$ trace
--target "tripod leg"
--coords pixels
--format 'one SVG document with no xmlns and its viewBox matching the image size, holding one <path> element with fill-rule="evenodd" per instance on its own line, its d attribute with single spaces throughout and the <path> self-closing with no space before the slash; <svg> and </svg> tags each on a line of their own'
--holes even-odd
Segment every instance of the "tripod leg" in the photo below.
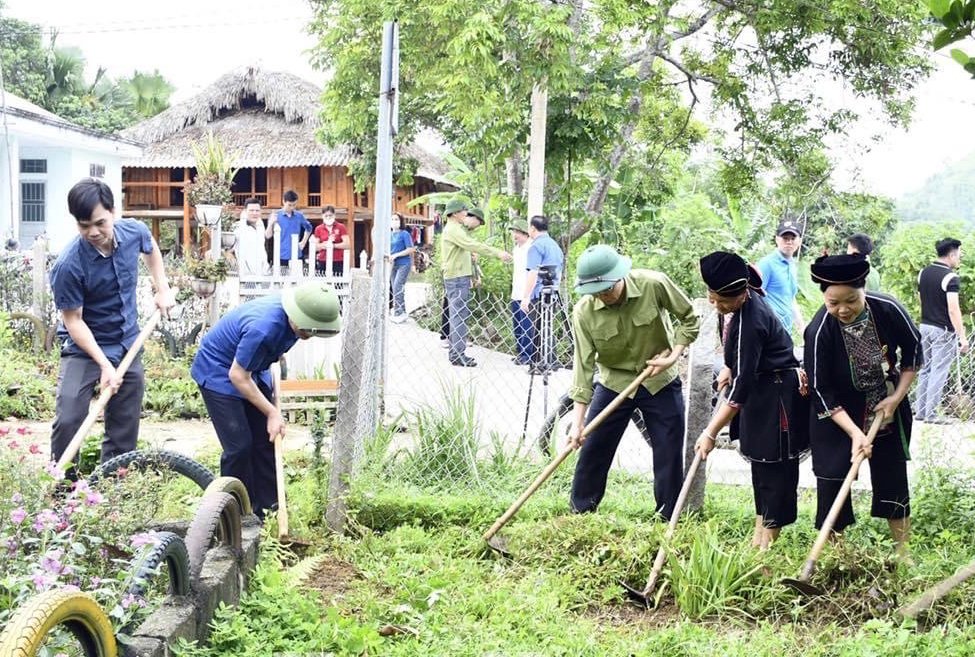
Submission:
<svg viewBox="0 0 975 657">
<path fill-rule="evenodd" d="M 534 370 L 530 375 L 528 392 L 523 425 L 523 430 L 521 436 L 521 444 L 524 444 L 526 438 L 529 415 L 530 410 L 534 379 Z"/>
</svg>

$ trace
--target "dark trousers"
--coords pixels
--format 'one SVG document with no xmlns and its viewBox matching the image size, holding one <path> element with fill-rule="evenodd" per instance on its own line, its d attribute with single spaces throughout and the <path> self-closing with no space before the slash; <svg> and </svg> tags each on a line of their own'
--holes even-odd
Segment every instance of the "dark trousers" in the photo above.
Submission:
<svg viewBox="0 0 975 657">
<path fill-rule="evenodd" d="M 95 385 L 100 381 L 101 369 L 92 359 L 85 356 L 68 356 L 61 358 L 56 393 L 56 415 L 53 423 L 51 439 L 51 450 L 53 459 L 58 461 L 87 416 Z M 101 450 L 101 462 L 135 449 L 139 431 L 144 389 L 144 370 L 140 355 L 135 358 L 123 378 L 123 383 L 106 405 L 104 417 L 104 437 Z"/>
<path fill-rule="evenodd" d="M 269 441 L 267 429 L 267 417 L 256 407 L 245 399 L 215 392 L 201 387 L 203 399 L 223 450 L 220 462 L 222 476 L 232 476 L 241 480 L 246 487 L 256 514 L 263 519 L 265 510 L 274 509 L 277 503 L 277 495 L 273 443 Z M 259 383 L 259 388 L 264 396 L 271 401 L 273 393 L 265 386 Z"/>
<path fill-rule="evenodd" d="M 440 338 L 443 340 L 449 340 L 449 310 L 447 297 L 445 292 L 442 301 L 442 307 L 440 329 Z"/>
<path fill-rule="evenodd" d="M 337 261 L 333 260 L 331 270 L 334 277 L 342 277 L 344 274 L 344 266 L 343 261 Z M 316 260 L 316 273 L 323 275 L 326 273 L 326 268 L 327 264 L 326 261 L 320 260 Z"/>
<path fill-rule="evenodd" d="M 579 513 L 595 511 L 604 496 L 608 473 L 620 441 L 634 410 L 639 409 L 652 439 L 655 507 L 664 518 L 670 519 L 683 481 L 684 406 L 680 380 L 676 379 L 652 396 L 644 386 L 639 387 L 633 399 L 627 399 L 587 437 L 579 451 L 579 456 L 574 475 L 570 500 L 572 510 Z M 619 394 L 600 384 L 596 384 L 586 419 L 587 424 Z"/>
<path fill-rule="evenodd" d="M 513 333 L 516 345 L 516 357 L 519 364 L 528 364 L 534 360 L 535 352 L 535 328 L 531 319 L 521 308 L 519 300 L 512 300 L 510 304 L 511 308 L 513 324 Z"/>
</svg>

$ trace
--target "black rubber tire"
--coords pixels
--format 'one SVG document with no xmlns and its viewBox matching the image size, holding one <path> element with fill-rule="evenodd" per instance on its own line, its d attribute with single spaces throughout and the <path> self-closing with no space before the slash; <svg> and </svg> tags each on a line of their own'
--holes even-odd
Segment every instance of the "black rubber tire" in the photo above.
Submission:
<svg viewBox="0 0 975 657">
<path fill-rule="evenodd" d="M 549 414 L 538 433 L 536 440 L 536 445 L 543 454 L 549 456 L 554 456 L 553 445 L 557 442 L 558 436 L 553 438 L 552 434 L 560 419 L 570 413 L 574 405 L 574 401 L 564 394 L 558 400 L 554 409 Z M 640 411 L 635 409 L 630 419 L 641 433 L 647 444 L 651 445 L 651 438 Z"/>
<path fill-rule="evenodd" d="M 242 544 L 240 507 L 237 500 L 233 495 L 223 492 L 217 492 L 203 498 L 202 502 L 187 531 L 185 542 L 189 558 L 189 571 L 191 584 L 198 582 L 207 553 L 213 545 L 227 545 L 240 555 Z"/>
<path fill-rule="evenodd" d="M 61 624 L 72 633 L 82 648 L 85 657 L 117 657 L 117 647 L 111 623 L 108 617 L 92 596 L 79 591 L 55 589 L 34 596 L 14 614 L 0 634 L 0 655 L 7 657 L 32 657 L 38 654 L 48 634 Z"/>
<path fill-rule="evenodd" d="M 179 453 L 163 450 L 134 450 L 109 459 L 96 468 L 89 477 L 89 483 L 93 485 L 101 478 L 113 476 L 119 469 L 133 467 L 141 468 L 152 467 L 159 469 L 165 468 L 188 478 L 204 490 L 214 480 L 215 476 L 211 471 L 201 464 L 188 456 Z"/>
<path fill-rule="evenodd" d="M 129 586 L 126 593 L 140 597 L 144 596 L 149 582 L 156 576 L 161 566 L 165 563 L 169 576 L 169 595 L 182 596 L 190 594 L 189 559 L 187 549 L 183 539 L 177 534 L 167 531 L 153 532 L 158 542 L 143 555 L 133 568 Z"/>
<path fill-rule="evenodd" d="M 227 476 L 220 476 L 215 479 L 208 485 L 203 494 L 204 498 L 214 492 L 222 492 L 231 494 L 236 498 L 242 516 L 247 516 L 253 514 L 253 510 L 249 495 L 243 482 L 235 477 Z"/>
</svg>

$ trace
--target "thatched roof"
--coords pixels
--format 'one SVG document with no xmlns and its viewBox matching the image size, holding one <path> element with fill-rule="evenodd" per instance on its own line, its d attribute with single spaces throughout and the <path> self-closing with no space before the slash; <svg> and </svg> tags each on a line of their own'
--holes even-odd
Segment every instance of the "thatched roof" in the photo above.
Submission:
<svg viewBox="0 0 975 657">
<path fill-rule="evenodd" d="M 356 156 L 350 146 L 330 148 L 317 141 L 316 134 L 319 124 L 321 89 L 290 73 L 265 71 L 251 66 L 226 74 L 195 96 L 123 131 L 122 136 L 145 144 L 143 157 L 123 161 L 123 166 L 143 168 L 167 167 L 174 168 L 191 167 L 195 165 L 190 144 L 199 141 L 210 130 L 221 141 L 236 167 L 346 166 Z M 444 183 L 448 168 L 442 160 L 412 143 L 403 153 L 420 161 L 417 175 Z"/>
</svg>

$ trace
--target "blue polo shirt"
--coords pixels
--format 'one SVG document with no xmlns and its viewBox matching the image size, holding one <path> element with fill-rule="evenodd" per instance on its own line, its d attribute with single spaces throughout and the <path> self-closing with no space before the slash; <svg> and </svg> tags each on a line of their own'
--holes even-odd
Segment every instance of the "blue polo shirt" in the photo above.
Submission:
<svg viewBox="0 0 975 657">
<path fill-rule="evenodd" d="M 534 238 L 527 255 L 526 270 L 537 270 L 541 267 L 553 267 L 555 275 L 553 283 L 557 286 L 560 279 L 564 260 L 563 252 L 556 241 L 546 233 L 540 233 Z M 542 284 L 540 275 L 532 292 L 532 300 L 536 299 L 540 296 Z"/>
<path fill-rule="evenodd" d="M 763 279 L 763 288 L 766 292 L 766 300 L 788 332 L 791 332 L 794 317 L 793 306 L 799 289 L 797 273 L 797 266 L 794 258 L 785 258 L 779 251 L 775 250 L 760 260 L 758 266 Z"/>
<path fill-rule="evenodd" d="M 71 310 L 82 308 L 82 318 L 91 331 L 96 342 L 111 362 L 117 366 L 136 338 L 139 332 L 136 295 L 140 254 L 149 254 L 153 251 L 152 237 L 146 225 L 136 220 L 122 218 L 114 222 L 114 249 L 110 255 L 104 256 L 84 238 L 79 235 L 60 253 L 50 273 L 50 282 L 56 307 L 60 310 Z M 89 357 L 70 337 L 61 320 L 56 328 L 62 356 L 78 356 Z"/>
<path fill-rule="evenodd" d="M 282 304 L 280 294 L 273 294 L 241 304 L 223 316 L 204 337 L 194 358 L 190 372 L 192 378 L 200 386 L 217 393 L 244 398 L 229 379 L 230 368 L 235 359 L 244 370 L 251 371 L 255 382 L 271 387 L 271 375 L 267 369 L 292 347 L 299 339 L 291 328 Z"/>
<path fill-rule="evenodd" d="M 299 245 L 302 238 L 302 232 L 309 234 L 314 231 L 310 223 L 300 211 L 295 210 L 291 216 L 286 215 L 283 210 L 277 210 L 277 221 L 281 228 L 280 233 L 280 260 L 291 260 L 291 235 L 299 235 Z M 297 257 L 303 259 L 307 256 L 304 248 Z"/>
<path fill-rule="evenodd" d="M 392 232 L 391 241 L 390 253 L 396 253 L 414 246 L 412 238 L 409 232 L 403 229 Z M 409 265 L 412 257 L 408 254 L 396 258 L 392 261 L 394 266 L 398 266 Z"/>
</svg>

